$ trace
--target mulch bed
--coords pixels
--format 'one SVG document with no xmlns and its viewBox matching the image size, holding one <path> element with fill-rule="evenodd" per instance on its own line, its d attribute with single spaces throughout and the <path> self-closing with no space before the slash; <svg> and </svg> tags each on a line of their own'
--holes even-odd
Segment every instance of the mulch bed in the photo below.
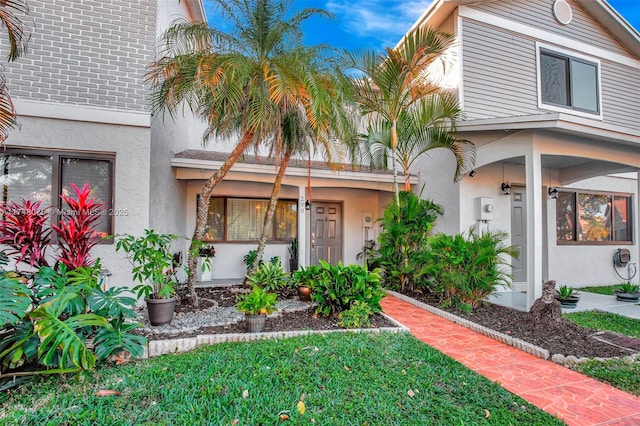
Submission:
<svg viewBox="0 0 640 426">
<path fill-rule="evenodd" d="M 633 352 L 613 346 L 598 340 L 593 337 L 595 330 L 584 328 L 564 318 L 558 323 L 548 323 L 541 327 L 534 326 L 528 318 L 527 313 L 502 306 L 486 303 L 474 309 L 470 314 L 453 308 L 441 308 L 433 295 L 405 290 L 400 292 L 408 296 L 494 330 L 528 342 L 548 350 L 552 354 L 561 354 L 566 356 L 587 357 L 600 357 L 605 358 L 631 355 Z"/>
</svg>

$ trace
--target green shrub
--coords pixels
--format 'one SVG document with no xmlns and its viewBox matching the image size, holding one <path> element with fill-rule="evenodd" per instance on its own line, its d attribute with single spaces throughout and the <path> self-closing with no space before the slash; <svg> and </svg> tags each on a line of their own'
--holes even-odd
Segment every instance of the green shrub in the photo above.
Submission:
<svg viewBox="0 0 640 426">
<path fill-rule="evenodd" d="M 284 271 L 280 263 L 280 258 L 276 257 L 273 261 L 261 263 L 255 271 L 247 276 L 247 280 L 251 285 L 258 286 L 268 291 L 275 291 L 286 287 L 287 283 L 287 275 Z"/>
<path fill-rule="evenodd" d="M 276 293 L 269 293 L 254 284 L 252 292 L 239 296 L 236 305 L 237 309 L 249 315 L 268 314 L 272 313 L 276 311 L 275 305 L 277 297 Z"/>
<path fill-rule="evenodd" d="M 429 200 L 421 199 L 415 194 L 411 192 L 400 192 L 400 207 L 394 201 L 386 207 L 383 218 L 379 220 L 382 224 L 383 229 L 379 237 L 379 250 L 371 255 L 383 271 L 386 288 L 401 289 L 407 287 L 413 290 L 419 277 L 417 275 L 424 265 L 424 252 L 427 246 L 427 240 L 438 216 L 442 214 L 442 207 Z"/>
<path fill-rule="evenodd" d="M 339 314 L 340 326 L 344 328 L 360 328 L 369 327 L 370 323 L 369 319 L 371 314 L 373 313 L 369 305 L 364 302 L 358 301 L 354 301 L 349 309 L 344 311 Z"/>
<path fill-rule="evenodd" d="M 501 243 L 508 234 L 501 232 L 484 232 L 478 235 L 472 227 L 467 238 L 461 234 L 454 235 L 438 234 L 429 238 L 429 250 L 425 251 L 425 267 L 421 269 L 420 274 L 428 277 L 427 287 L 440 298 L 441 303 L 446 306 L 477 306 L 483 298 L 495 292 L 499 285 L 510 286 L 509 276 L 501 266 L 507 264 L 507 256 L 517 257 L 518 253 L 516 248 L 512 246 L 505 246 Z"/>
<path fill-rule="evenodd" d="M 326 315 L 341 312 L 350 308 L 353 302 L 360 301 L 367 304 L 373 312 L 381 312 L 380 302 L 385 293 L 381 288 L 381 279 L 378 269 L 370 272 L 360 265 L 351 265 L 345 266 L 340 262 L 336 265 L 331 265 L 321 259 L 320 264 L 307 268 L 311 275 L 310 279 L 312 290 L 311 299 L 318 304 L 316 312 Z"/>
</svg>

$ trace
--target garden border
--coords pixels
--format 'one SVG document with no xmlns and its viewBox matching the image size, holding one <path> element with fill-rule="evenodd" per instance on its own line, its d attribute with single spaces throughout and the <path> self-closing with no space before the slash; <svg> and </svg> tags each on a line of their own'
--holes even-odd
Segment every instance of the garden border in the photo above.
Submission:
<svg viewBox="0 0 640 426">
<path fill-rule="evenodd" d="M 398 325 L 397 327 L 364 328 L 356 329 L 314 330 L 301 330 L 270 332 L 248 333 L 210 334 L 199 335 L 195 337 L 155 340 L 149 340 L 140 359 L 145 359 L 161 355 L 186 352 L 202 346 L 211 345 L 228 342 L 245 342 L 261 340 L 287 338 L 315 334 L 320 334 L 324 335 L 337 332 L 366 332 L 377 333 L 381 332 L 400 333 L 409 333 L 409 328 L 382 312 L 380 314 L 392 322 Z"/>
</svg>

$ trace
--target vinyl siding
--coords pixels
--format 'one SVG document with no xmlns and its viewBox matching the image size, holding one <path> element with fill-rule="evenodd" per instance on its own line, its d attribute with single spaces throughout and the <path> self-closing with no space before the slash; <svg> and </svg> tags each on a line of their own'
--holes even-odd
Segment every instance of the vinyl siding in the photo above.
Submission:
<svg viewBox="0 0 640 426">
<path fill-rule="evenodd" d="M 629 67 L 603 60 L 601 63 L 601 73 L 603 116 L 605 122 L 633 129 L 640 130 L 640 92 L 640 69 Z"/>
<path fill-rule="evenodd" d="M 464 110 L 468 120 L 538 114 L 542 113 L 537 107 L 536 54 L 534 41 L 478 22 L 463 19 L 463 34 L 462 38 L 463 52 L 463 74 Z"/>
<path fill-rule="evenodd" d="M 554 0 L 503 0 L 471 5 L 469 7 L 489 13 L 543 30 L 555 33 L 574 40 L 588 43 L 596 47 L 602 48 L 620 54 L 629 55 L 629 53 L 614 37 L 575 2 L 571 0 L 567 0 L 572 7 L 573 15 L 572 22 L 566 26 L 557 22 L 553 16 L 552 9 Z"/>
</svg>

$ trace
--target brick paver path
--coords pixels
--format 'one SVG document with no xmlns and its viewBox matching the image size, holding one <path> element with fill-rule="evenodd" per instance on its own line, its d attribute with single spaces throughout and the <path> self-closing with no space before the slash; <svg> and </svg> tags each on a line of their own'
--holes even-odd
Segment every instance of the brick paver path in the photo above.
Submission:
<svg viewBox="0 0 640 426">
<path fill-rule="evenodd" d="M 384 312 L 409 328 L 412 335 L 468 367 L 543 410 L 558 417 L 570 425 L 593 425 L 640 426 L 640 399 L 620 390 L 549 361 L 541 359 L 468 329 L 397 298 L 389 295 L 381 301 Z"/>
</svg>

